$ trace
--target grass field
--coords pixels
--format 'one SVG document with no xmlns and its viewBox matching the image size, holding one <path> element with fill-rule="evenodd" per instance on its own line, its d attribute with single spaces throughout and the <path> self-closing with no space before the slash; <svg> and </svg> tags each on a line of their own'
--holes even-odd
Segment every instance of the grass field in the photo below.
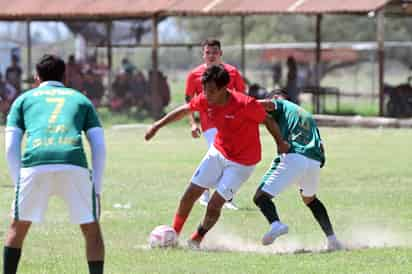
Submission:
<svg viewBox="0 0 412 274">
<path fill-rule="evenodd" d="M 139 273 L 412 273 L 412 183 L 411 152 L 412 130 L 391 130 L 343 129 L 321 128 L 325 140 L 328 158 L 326 167 L 322 172 L 319 196 L 328 209 L 338 235 L 350 250 L 332 253 L 321 252 L 325 242 L 320 229 L 312 217 L 310 212 L 301 202 L 296 188 L 290 188 L 276 199 L 280 216 L 290 227 L 289 234 L 280 238 L 269 248 L 260 247 L 260 238 L 269 226 L 250 200 L 260 179 L 275 152 L 275 148 L 268 134 L 262 129 L 262 140 L 264 144 L 263 158 L 252 177 L 241 189 L 235 201 L 242 208 L 238 211 L 225 210 L 219 223 L 206 237 L 203 251 L 193 251 L 183 248 L 164 250 L 147 248 L 147 236 L 156 225 L 170 223 L 180 196 L 195 168 L 205 152 L 205 140 L 191 140 L 187 125 L 183 122 L 164 129 L 149 144 L 143 141 L 144 126 L 125 130 L 106 129 L 108 160 L 104 185 L 102 223 L 106 246 L 106 273 L 118 274 Z M 78 227 L 68 223 L 68 215 L 62 202 L 53 198 L 50 203 L 46 223 L 39 225 L 34 225 L 26 241 L 18 273 L 77 274 L 87 273 L 83 242 Z M 2 217 L 0 231 L 3 236 L 8 226 L 8 213 L 14 193 L 7 174 L 5 161 L 0 158 L 1 170 L 0 213 Z M 196 205 L 184 229 L 181 239 L 182 245 L 197 225 L 203 215 L 204 208 Z M 0 143 L 5 140 L 1 134 Z"/>
</svg>

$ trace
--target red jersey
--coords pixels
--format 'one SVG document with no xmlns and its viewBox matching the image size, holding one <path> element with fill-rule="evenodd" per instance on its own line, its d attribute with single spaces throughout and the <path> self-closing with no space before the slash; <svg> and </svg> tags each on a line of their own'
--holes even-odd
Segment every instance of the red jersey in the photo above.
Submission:
<svg viewBox="0 0 412 274">
<path fill-rule="evenodd" d="M 187 78 L 186 84 L 185 95 L 190 97 L 194 97 L 197 95 L 201 94 L 203 90 L 201 81 L 203 73 L 207 68 L 206 64 L 202 64 L 194 69 L 190 72 Z M 230 81 L 226 88 L 231 90 L 235 90 L 239 92 L 245 93 L 245 85 L 242 77 L 239 72 L 234 66 L 227 64 L 222 64 L 224 68 L 228 71 L 230 77 Z M 201 127 L 203 132 L 209 129 L 215 127 L 207 118 L 207 114 L 199 111 Z"/>
<path fill-rule="evenodd" d="M 259 135 L 259 123 L 263 122 L 266 116 L 266 110 L 255 99 L 239 92 L 230 92 L 230 96 L 226 104 L 221 106 L 217 105 L 210 105 L 203 93 L 191 100 L 188 104 L 191 111 L 197 111 L 205 113 L 210 121 L 217 127 L 217 133 L 215 138 L 214 145 L 226 158 L 237 163 L 245 165 L 253 165 L 258 163 L 261 159 L 261 147 Z"/>
</svg>

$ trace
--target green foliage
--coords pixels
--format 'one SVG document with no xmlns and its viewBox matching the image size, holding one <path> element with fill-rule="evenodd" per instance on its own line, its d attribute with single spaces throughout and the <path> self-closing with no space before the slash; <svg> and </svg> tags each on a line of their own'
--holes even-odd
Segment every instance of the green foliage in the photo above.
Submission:
<svg viewBox="0 0 412 274">
<path fill-rule="evenodd" d="M 245 17 L 245 23 L 246 40 L 251 43 L 292 42 L 305 42 L 314 41 L 315 33 L 315 16 L 295 15 L 254 15 Z M 187 34 L 188 40 L 198 42 L 209 37 L 215 37 L 222 40 L 223 44 L 236 44 L 236 41 L 240 41 L 240 16 L 225 16 L 223 17 L 201 17 L 177 18 L 178 27 Z M 376 41 L 376 22 L 375 17 L 369 17 L 365 15 L 324 15 L 322 21 L 322 30 L 323 40 L 332 42 L 349 41 Z M 385 18 L 385 38 L 389 41 L 410 41 L 412 38 L 412 21 L 407 18 L 391 17 Z"/>
</svg>

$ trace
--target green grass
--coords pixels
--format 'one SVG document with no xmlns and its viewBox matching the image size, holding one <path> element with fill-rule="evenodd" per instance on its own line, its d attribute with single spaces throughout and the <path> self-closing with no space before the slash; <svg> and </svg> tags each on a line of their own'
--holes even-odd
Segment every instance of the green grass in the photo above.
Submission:
<svg viewBox="0 0 412 274">
<path fill-rule="evenodd" d="M 332 253 L 316 252 L 325 243 L 324 236 L 308 210 L 299 199 L 297 189 L 293 186 L 280 195 L 276 200 L 281 219 L 290 226 L 290 233 L 277 240 L 273 247 L 264 249 L 259 244 L 261 237 L 268 227 L 264 219 L 252 203 L 251 198 L 275 151 L 275 147 L 267 133 L 262 128 L 263 159 L 248 182 L 241 189 L 235 200 L 242 209 L 238 211 L 225 210 L 218 225 L 207 236 L 205 243 L 206 250 L 197 252 L 183 248 L 166 250 L 147 249 L 147 236 L 156 225 L 170 223 L 176 208 L 177 202 L 193 172 L 205 152 L 205 141 L 191 139 L 188 125 L 178 124 L 161 130 L 152 142 L 143 142 L 144 128 L 117 131 L 107 128 L 108 159 L 104 185 L 102 223 L 106 247 L 106 273 L 118 274 L 137 273 L 412 273 L 412 203 L 412 175 L 410 151 L 412 130 L 393 130 L 343 129 L 321 128 L 328 154 L 326 167 L 322 171 L 319 197 L 328 208 L 338 236 L 350 246 L 369 246 L 369 248 L 355 248 L 348 251 Z M 45 224 L 33 226 L 26 240 L 19 273 L 35 273 L 60 274 L 87 273 L 83 241 L 78 227 L 68 223 L 68 215 L 64 205 L 59 199 L 51 199 Z M 5 161 L 0 158 L 1 172 L 0 212 L 3 220 L 0 230 L 3 235 L 8 227 L 8 214 L 14 194 L 9 182 Z M 204 208 L 196 204 L 180 238 L 185 240 L 197 226 L 204 213 Z M 273 250 L 294 250 L 295 245 L 310 252 L 273 254 Z M 130 208 L 120 208 L 115 204 L 130 205 Z M 5 140 L 1 134 L 0 143 Z M 4 155 L 3 145 L 0 152 Z"/>
</svg>

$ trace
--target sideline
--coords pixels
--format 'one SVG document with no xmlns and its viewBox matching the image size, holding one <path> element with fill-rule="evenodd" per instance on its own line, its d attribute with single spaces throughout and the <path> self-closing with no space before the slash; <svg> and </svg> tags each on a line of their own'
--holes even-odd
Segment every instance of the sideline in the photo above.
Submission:
<svg viewBox="0 0 412 274">
<path fill-rule="evenodd" d="M 314 115 L 317 125 L 323 127 L 348 127 L 371 128 L 412 128 L 412 118 L 399 119 L 395 118 L 377 117 L 348 116 L 322 115 Z M 110 129 L 117 130 L 144 129 L 146 129 L 151 125 L 149 124 L 137 123 L 139 124 L 123 124 L 113 125 Z"/>
<path fill-rule="evenodd" d="M 318 125 L 318 126 L 335 127 L 350 127 L 373 128 L 412 128 L 412 118 L 399 119 L 395 118 L 377 117 L 348 116 L 321 115 L 314 115 L 314 117 Z"/>
</svg>

